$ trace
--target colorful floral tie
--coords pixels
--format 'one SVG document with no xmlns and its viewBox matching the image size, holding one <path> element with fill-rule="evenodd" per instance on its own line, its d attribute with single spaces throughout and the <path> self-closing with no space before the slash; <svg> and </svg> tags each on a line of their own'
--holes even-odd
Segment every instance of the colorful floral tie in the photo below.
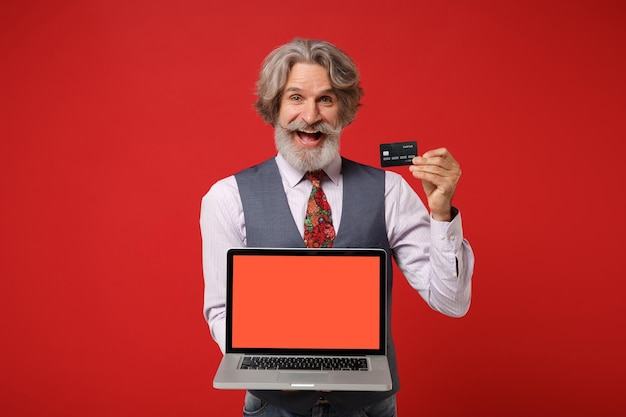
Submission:
<svg viewBox="0 0 626 417">
<path fill-rule="evenodd" d="M 335 231 L 332 222 L 331 210 L 320 184 L 324 174 L 322 170 L 311 172 L 304 176 L 311 181 L 313 185 L 307 207 L 304 231 L 304 242 L 307 248 L 331 248 L 335 237 Z"/>
</svg>

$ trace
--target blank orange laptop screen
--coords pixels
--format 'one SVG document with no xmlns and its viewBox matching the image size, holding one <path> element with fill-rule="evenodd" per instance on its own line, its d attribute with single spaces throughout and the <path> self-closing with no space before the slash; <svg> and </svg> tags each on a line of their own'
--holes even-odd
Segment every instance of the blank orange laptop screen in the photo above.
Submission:
<svg viewBox="0 0 626 417">
<path fill-rule="evenodd" d="M 235 255 L 233 261 L 232 348 L 338 349 L 379 349 L 380 303 L 380 259 L 376 257 L 350 256 L 281 256 Z"/>
</svg>

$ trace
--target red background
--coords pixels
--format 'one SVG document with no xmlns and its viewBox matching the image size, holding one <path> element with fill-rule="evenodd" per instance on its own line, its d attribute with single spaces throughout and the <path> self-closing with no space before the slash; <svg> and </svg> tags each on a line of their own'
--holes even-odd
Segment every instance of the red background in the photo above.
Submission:
<svg viewBox="0 0 626 417">
<path fill-rule="evenodd" d="M 465 319 L 450 319 L 430 311 L 401 277 L 397 280 L 393 320 L 403 387 L 397 399 L 401 416 L 613 416 L 625 413 L 624 250 L 623 180 L 626 96 L 625 9 L 619 1 L 387 1 L 369 4 L 354 0 L 326 3 L 121 0 L 4 1 L 0 3 L 0 350 L 0 413 L 9 416 L 239 416 L 244 393 L 213 390 L 211 383 L 220 355 L 202 318 L 202 275 L 198 219 L 200 198 L 215 180 L 274 155 L 272 131 L 253 111 L 253 91 L 260 62 L 272 48 L 297 36 L 329 39 L 350 54 L 359 65 L 366 94 L 356 121 L 345 132 L 342 143 L 344 155 L 377 166 L 377 143 L 417 139 L 421 150 L 447 145 L 464 169 L 455 201 L 462 210 L 466 233 L 476 253 L 473 306 Z"/>
</svg>

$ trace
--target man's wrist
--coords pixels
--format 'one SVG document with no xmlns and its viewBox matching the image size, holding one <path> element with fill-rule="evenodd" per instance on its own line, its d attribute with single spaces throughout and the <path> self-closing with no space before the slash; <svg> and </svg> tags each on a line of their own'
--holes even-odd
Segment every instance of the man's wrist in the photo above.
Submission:
<svg viewBox="0 0 626 417">
<path fill-rule="evenodd" d="M 441 213 L 439 213 L 431 212 L 431 216 L 434 220 L 442 222 L 450 222 L 459 213 L 458 209 L 452 206 L 449 211 Z"/>
</svg>

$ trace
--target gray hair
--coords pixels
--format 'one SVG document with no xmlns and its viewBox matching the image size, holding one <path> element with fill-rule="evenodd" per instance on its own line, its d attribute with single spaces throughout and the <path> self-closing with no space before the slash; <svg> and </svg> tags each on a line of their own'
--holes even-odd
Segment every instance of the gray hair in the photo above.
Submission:
<svg viewBox="0 0 626 417">
<path fill-rule="evenodd" d="M 360 100 L 363 92 L 359 82 L 359 75 L 356 65 L 349 56 L 327 41 L 301 39 L 297 38 L 291 42 L 274 49 L 264 60 L 257 84 L 257 101 L 255 105 L 258 112 L 265 121 L 274 125 L 278 119 L 281 97 L 291 68 L 297 63 L 310 63 L 319 64 L 327 70 L 331 85 L 338 98 L 339 106 L 339 123 L 345 127 L 353 121 L 360 105 Z"/>
</svg>

